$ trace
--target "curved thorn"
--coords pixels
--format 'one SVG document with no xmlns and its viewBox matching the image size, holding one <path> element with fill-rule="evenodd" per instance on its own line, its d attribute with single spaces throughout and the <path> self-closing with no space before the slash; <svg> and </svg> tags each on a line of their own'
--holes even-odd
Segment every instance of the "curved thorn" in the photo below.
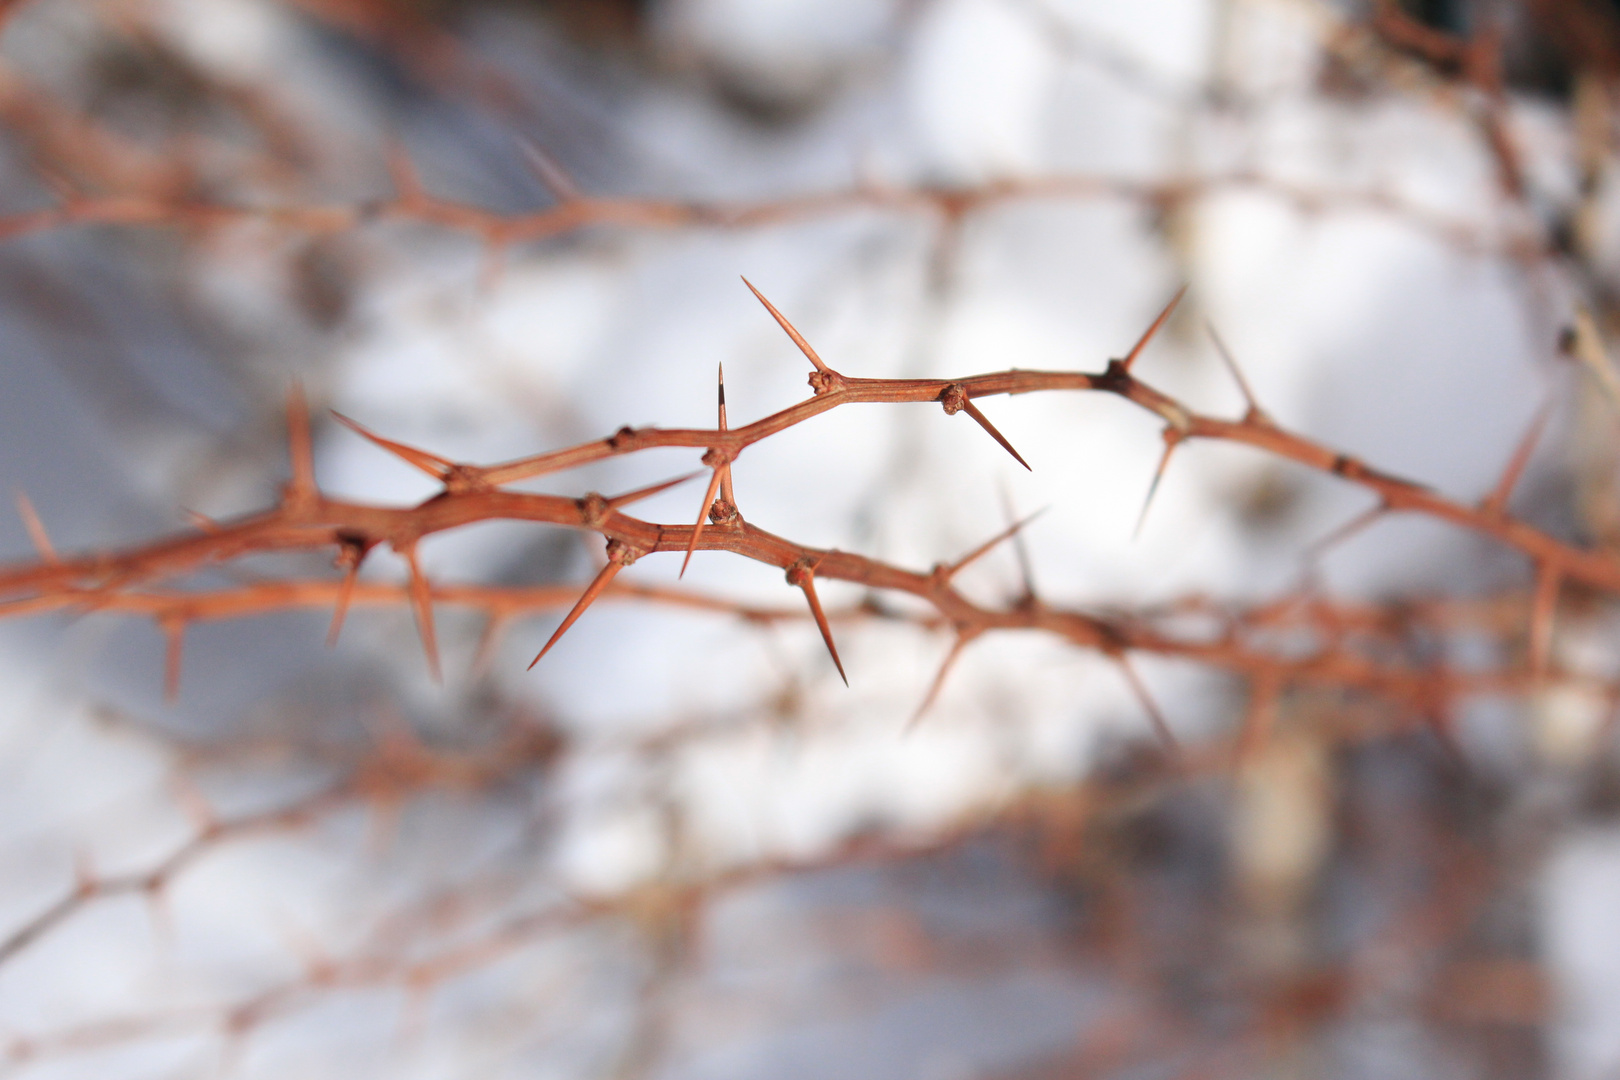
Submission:
<svg viewBox="0 0 1620 1080">
<path fill-rule="evenodd" d="M 818 371 L 827 374 L 833 374 L 830 368 L 821 360 L 816 352 L 790 322 L 744 277 L 743 282 L 763 305 L 800 350 L 812 363 Z"/>
<path fill-rule="evenodd" d="M 1183 284 L 1133 347 L 1121 363 L 1124 370 L 1128 372 L 1146 346 L 1166 322 L 1189 288 L 1189 284 Z"/>
<path fill-rule="evenodd" d="M 982 412 L 969 400 L 963 400 L 963 410 L 972 418 L 1027 470 L 1032 471 L 1031 467 L 1006 438 L 1002 435 Z"/>
<path fill-rule="evenodd" d="M 610 559 L 588 586 L 558 627 L 528 666 L 530 671 L 596 599 L 623 567 L 623 562 Z"/>
<path fill-rule="evenodd" d="M 708 513 L 721 482 L 721 470 L 717 467 L 712 474 L 711 479 L 700 507 L 700 511 L 689 542 L 678 578 L 682 579 L 706 525 Z"/>
<path fill-rule="evenodd" d="M 393 454 L 437 480 L 442 480 L 454 464 L 449 459 L 380 436 L 348 417 L 333 410 L 332 414 L 338 421 L 368 440 Z"/>
</svg>

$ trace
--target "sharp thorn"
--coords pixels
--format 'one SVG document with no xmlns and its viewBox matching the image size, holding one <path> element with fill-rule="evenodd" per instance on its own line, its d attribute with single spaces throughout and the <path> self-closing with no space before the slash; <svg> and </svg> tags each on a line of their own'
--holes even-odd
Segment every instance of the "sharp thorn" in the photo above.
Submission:
<svg viewBox="0 0 1620 1080">
<path fill-rule="evenodd" d="M 983 543 L 948 566 L 943 576 L 948 581 L 969 565 L 983 556 L 1008 539 L 1017 537 L 1023 529 L 1046 512 L 1047 508 L 1042 508 L 1010 526 Z"/>
<path fill-rule="evenodd" d="M 1156 733 L 1173 755 L 1179 756 L 1181 750 L 1179 742 L 1174 735 L 1162 713 L 1128 659 L 1123 653 L 1116 658 L 1124 677 L 1132 691 L 1147 714 Z"/>
<path fill-rule="evenodd" d="M 1011 528 L 1011 535 L 1024 589 L 1024 598 L 1033 603 L 1036 593 L 1032 563 L 1022 530 L 1017 528 Z M 1016 517 L 1010 493 L 1004 482 L 999 490 L 1005 519 L 1016 524 Z"/>
<path fill-rule="evenodd" d="M 972 418 L 1027 470 L 1032 471 L 1031 467 L 1012 445 L 996 428 L 984 414 L 969 400 L 963 400 L 963 410 Z"/>
<path fill-rule="evenodd" d="M 1483 503 L 1483 509 L 1492 514 L 1499 515 L 1504 514 L 1513 491 L 1528 464 L 1552 411 L 1553 401 L 1550 397 L 1540 406 L 1531 423 L 1517 445 L 1496 486 Z"/>
<path fill-rule="evenodd" d="M 718 409 L 717 426 L 719 431 L 728 431 L 728 425 L 723 368 L 723 364 L 718 364 Z M 721 496 L 730 506 L 736 506 L 732 482 L 731 465 L 729 462 L 721 466 Z"/>
<path fill-rule="evenodd" d="M 1173 453 L 1179 447 L 1180 437 L 1167 437 L 1164 450 L 1156 469 L 1132 534 L 1133 543 L 1139 538 L 1149 511 Z M 1175 430 L 1167 429 L 1167 433 Z"/>
<path fill-rule="evenodd" d="M 433 682 L 439 683 L 443 681 L 439 659 L 432 605 L 430 585 L 420 567 L 415 544 L 411 544 L 402 551 L 409 569 L 409 588 L 413 612 Z"/>
<path fill-rule="evenodd" d="M 352 598 L 360 566 L 358 558 L 354 564 L 346 569 L 340 583 L 332 618 L 326 640 L 326 645 L 329 649 L 337 644 Z"/>
<path fill-rule="evenodd" d="M 924 699 L 908 722 L 904 730 L 904 734 L 910 734 L 917 726 L 936 700 L 952 667 L 973 635 L 959 631 L 936 674 Z"/>
<path fill-rule="evenodd" d="M 286 405 L 286 414 L 291 472 L 289 494 L 296 499 L 312 499 L 318 494 L 314 471 L 312 441 L 307 404 L 301 383 L 295 379 L 289 390 Z"/>
<path fill-rule="evenodd" d="M 712 474 L 711 479 L 700 507 L 699 514 L 689 542 L 678 578 L 683 578 L 692 556 L 698 544 L 706 524 L 709 511 L 721 482 L 721 469 L 716 467 Z"/>
<path fill-rule="evenodd" d="M 1237 384 L 1247 404 L 1248 416 L 1269 424 L 1269 417 L 1259 405 L 1250 385 L 1232 354 L 1210 320 L 1206 320 L 1205 326 L 1219 356 Z"/>
<path fill-rule="evenodd" d="M 844 684 L 848 687 L 848 679 L 840 660 L 827 617 L 821 605 L 814 586 L 814 572 L 806 569 L 799 577 L 798 584 L 804 593 L 819 631 Z"/>
<path fill-rule="evenodd" d="M 1188 289 L 1188 284 L 1183 284 L 1178 290 L 1122 361 L 1122 368 L 1128 372 L 1146 346 L 1168 320 Z"/>
<path fill-rule="evenodd" d="M 613 510 L 653 496 L 684 483 L 702 474 L 703 470 L 697 470 L 683 476 L 613 497 L 605 500 L 605 504 Z"/>
<path fill-rule="evenodd" d="M 519 144 L 530 166 L 542 183 L 559 203 L 567 203 L 580 200 L 582 196 L 577 184 L 560 165 L 535 142 L 527 138 L 519 138 Z"/>
<path fill-rule="evenodd" d="M 16 504 L 25 528 L 36 551 L 44 562 L 52 564 L 60 563 L 60 559 L 34 506 L 25 492 L 19 489 L 16 493 Z"/>
<path fill-rule="evenodd" d="M 438 480 L 443 480 L 453 464 L 449 459 L 380 436 L 348 417 L 334 410 L 332 414 L 338 421 L 368 440 L 399 457 L 416 468 Z"/>
<path fill-rule="evenodd" d="M 532 661 L 527 668 L 531 670 L 596 599 L 623 567 L 624 563 L 610 558 L 606 564 L 587 587 L 576 603 Z"/>
<path fill-rule="evenodd" d="M 767 299 L 744 277 L 743 282 L 764 306 L 801 351 L 812 363 L 817 370 L 826 374 L 832 374 L 831 369 L 821 360 L 816 352 L 796 329 L 775 307 L 771 302 Z"/>
</svg>

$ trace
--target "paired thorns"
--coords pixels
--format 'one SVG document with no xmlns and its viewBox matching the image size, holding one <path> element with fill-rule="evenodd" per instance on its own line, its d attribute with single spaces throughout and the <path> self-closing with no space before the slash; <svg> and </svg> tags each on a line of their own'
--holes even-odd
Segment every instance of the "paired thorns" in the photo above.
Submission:
<svg viewBox="0 0 1620 1080">
<path fill-rule="evenodd" d="M 801 588 L 805 595 L 813 617 L 834 663 L 847 688 L 849 683 L 837 651 L 828 620 L 817 595 L 814 585 L 814 567 L 808 560 L 803 560 L 788 567 L 786 577 L 789 584 Z"/>
<path fill-rule="evenodd" d="M 953 415 L 958 412 L 965 412 L 973 419 L 1027 470 L 1033 471 L 1028 463 L 982 412 L 972 402 L 966 387 L 959 383 L 952 383 L 940 392 L 939 399 L 947 415 Z"/>
<path fill-rule="evenodd" d="M 1237 362 L 1212 323 L 1206 320 L 1206 329 L 1220 357 L 1239 388 L 1246 402 L 1245 422 L 1272 426 L 1272 419 L 1259 405 L 1257 399 Z"/>
<path fill-rule="evenodd" d="M 1185 436 L 1178 428 L 1168 427 L 1163 430 L 1165 446 L 1151 482 L 1132 535 L 1133 541 L 1139 538 L 1147 516 L 1173 453 L 1179 446 Z"/>
<path fill-rule="evenodd" d="M 696 549 L 715 503 L 716 495 L 719 491 L 729 507 L 735 508 L 734 493 L 731 485 L 730 456 L 717 448 L 711 448 L 705 455 L 705 464 L 711 458 L 715 459 L 711 479 L 702 502 L 678 577 L 682 578 Z M 723 365 L 718 366 L 718 431 L 728 431 L 723 372 Z"/>
<path fill-rule="evenodd" d="M 54 565 L 59 564 L 60 559 L 36 510 L 26 493 L 18 489 L 15 497 L 18 511 L 32 543 L 43 562 Z"/>
<path fill-rule="evenodd" d="M 1168 303 L 1121 362 L 1121 369 L 1128 373 L 1136 360 L 1148 344 L 1167 321 L 1189 288 L 1185 283 L 1174 295 Z"/>
<path fill-rule="evenodd" d="M 1550 397 L 1538 410 L 1516 448 L 1494 490 L 1482 503 L 1481 508 L 1487 513 L 1497 517 L 1505 514 L 1509 500 L 1540 439 L 1552 411 L 1553 401 Z"/>
<path fill-rule="evenodd" d="M 624 567 L 634 562 L 640 556 L 639 552 L 620 541 L 610 539 L 607 544 L 607 563 L 591 582 L 555 631 L 528 666 L 530 671 L 560 639 L 563 635 L 594 602 Z"/>
<path fill-rule="evenodd" d="M 363 437 L 400 458 L 421 471 L 441 482 L 445 481 L 455 467 L 454 463 L 447 458 L 380 436 L 343 414 L 333 411 L 332 415 L 341 423 Z"/>
<path fill-rule="evenodd" d="M 817 353 L 797 330 L 778 310 L 771 302 L 767 299 L 744 277 L 743 282 L 768 311 L 820 374 L 830 376 L 836 375 L 821 359 Z"/>
</svg>

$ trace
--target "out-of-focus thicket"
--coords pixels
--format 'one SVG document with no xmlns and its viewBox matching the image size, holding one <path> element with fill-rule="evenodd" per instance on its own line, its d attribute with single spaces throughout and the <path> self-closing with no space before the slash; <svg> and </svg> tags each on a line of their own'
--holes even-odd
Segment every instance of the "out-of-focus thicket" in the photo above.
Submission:
<svg viewBox="0 0 1620 1080">
<path fill-rule="evenodd" d="M 0 6 L 0 476 L 19 508 L 1 527 L 0 814 L 0 1073 L 34 1076 L 1072 1077 L 1601 1077 L 1620 1069 L 1620 770 L 1620 379 L 1607 350 L 1620 329 L 1620 5 L 1588 0 L 13 0 Z M 715 368 L 734 431 L 805 399 L 809 360 L 737 278 L 744 274 L 843 378 L 901 380 L 716 457 Z M 626 569 L 533 670 L 524 670 L 602 567 L 602 534 Z M 543 498 L 633 491 L 696 470 L 609 520 L 601 504 Z M 475 468 L 581 445 L 565 471 Z M 436 456 L 416 468 L 335 418 Z M 708 540 L 676 577 L 711 476 Z M 466 528 L 388 534 L 467 505 Z M 1189 290 L 1158 333 L 1125 358 L 1183 283 Z M 847 688 L 804 601 L 823 605 Z"/>
</svg>

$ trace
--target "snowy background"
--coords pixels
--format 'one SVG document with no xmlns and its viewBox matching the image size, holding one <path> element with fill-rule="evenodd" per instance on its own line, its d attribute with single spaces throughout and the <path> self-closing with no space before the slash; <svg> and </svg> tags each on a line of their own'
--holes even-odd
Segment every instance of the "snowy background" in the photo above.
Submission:
<svg viewBox="0 0 1620 1080">
<path fill-rule="evenodd" d="M 600 227 L 493 250 L 465 232 L 391 218 L 324 232 L 263 217 L 214 227 L 77 225 L 9 238 L 0 250 L 0 481 L 28 492 L 60 550 L 98 549 L 266 505 L 286 476 L 280 399 L 298 378 L 317 407 L 317 475 L 334 496 L 407 505 L 435 486 L 328 418 L 327 409 L 456 460 L 492 462 L 604 436 L 625 424 L 710 427 L 718 362 L 734 427 L 804 398 L 806 363 L 738 279 L 745 274 L 846 375 L 942 378 L 1015 367 L 1097 371 L 1126 351 L 1183 282 L 1189 296 L 1135 370 L 1203 410 L 1238 417 L 1245 408 L 1205 329 L 1214 325 L 1277 423 L 1467 501 L 1484 497 L 1544 401 L 1555 419 L 1513 505 L 1544 529 L 1605 541 L 1602 396 L 1556 347 L 1580 304 L 1604 314 L 1620 267 L 1612 194 L 1577 119 L 1596 110 L 1600 166 L 1610 152 L 1606 91 L 1516 6 L 1503 5 L 1505 98 L 1379 41 L 1360 6 L 1293 0 L 690 0 L 436 5 L 355 0 L 34 0 L 14 6 L 0 44 L 5 210 L 22 213 L 77 188 L 164 192 L 164 160 L 187 160 L 204 200 L 243 207 L 352 206 L 391 198 L 404 155 L 432 194 L 515 215 L 554 202 L 525 147 L 537 144 L 589 195 L 734 205 L 858 190 L 865 200 L 739 227 Z M 1077 945 L 1071 895 L 980 821 L 1029 800 L 1063 800 L 1151 732 L 1114 664 L 1030 634 L 982 637 L 965 652 L 921 726 L 906 730 L 951 640 L 879 619 L 837 625 L 846 690 L 808 622 L 762 625 L 670 607 L 603 602 L 528 672 L 557 615 L 516 623 L 480 672 L 478 621 L 444 612 L 445 685 L 430 681 L 407 611 L 357 611 L 330 652 L 321 611 L 202 626 L 189 632 L 179 701 L 162 700 L 163 637 L 148 624 L 96 615 L 0 625 L 0 936 L 88 885 L 105 892 L 0 960 L 0 1052 L 26 1076 L 382 1076 L 944 1077 L 1068 1075 L 1065 1053 L 1100 1053 L 1097 1075 L 1176 1075 L 1193 1066 L 1251 1075 L 1604 1077 L 1620 1066 L 1620 850 L 1591 701 L 1559 699 L 1472 715 L 1460 731 L 1472 790 L 1489 792 L 1503 927 L 1535 985 L 1459 1036 L 1415 1017 L 1389 883 L 1446 874 L 1453 851 L 1426 833 L 1460 783 L 1420 747 L 1375 748 L 1353 763 L 1301 735 L 1250 788 L 1196 784 L 1161 808 L 1169 841 L 1130 908 L 1167 926 L 1144 961 L 1311 969 L 1292 952 L 1359 957 L 1346 1005 L 1310 1034 L 1231 1036 L 1217 987 L 1193 1031 L 1167 1027 L 1143 972 L 1127 978 Z M 1239 448 L 1199 444 L 1176 454 L 1139 536 L 1132 535 L 1163 444 L 1152 416 L 1106 395 L 1035 394 L 982 404 L 1034 468 L 1027 473 L 966 420 L 910 405 L 844 407 L 750 448 L 733 471 L 743 514 L 772 532 L 925 570 L 1046 506 L 1025 537 L 1041 599 L 1070 607 L 1143 606 L 1197 594 L 1252 603 L 1297 586 L 1305 547 L 1371 504 L 1366 493 Z M 1334 595 L 1362 599 L 1522 588 L 1528 569 L 1481 541 L 1427 522 L 1392 520 L 1334 549 L 1322 572 Z M 600 542 L 549 528 L 500 526 L 432 538 L 422 556 L 435 582 L 585 583 Z M 1243 695 L 1210 673 L 1144 659 L 1140 667 L 1176 731 L 1192 743 L 1233 729 Z M 1170 189 L 1176 199 L 1067 193 L 993 200 L 955 219 L 896 193 L 1051 177 Z M 618 493 L 696 468 L 698 452 L 665 450 L 546 478 L 535 490 Z M 778 571 L 704 551 L 684 583 L 711 596 L 797 609 Z M 1249 872 L 1311 894 L 1315 946 L 1289 945 L 1299 912 L 1228 934 Z M 974 598 L 1011 603 L 1025 587 L 1007 546 L 962 577 Z M 1507 192 L 1480 117 L 1499 117 L 1522 164 L 1523 192 Z M 700 497 L 695 483 L 642 504 L 639 517 L 687 523 Z M 1564 643 L 1612 669 L 1615 643 L 1596 614 Z M 1479 29 L 1486 4 L 1412 8 L 1445 30 Z M 672 585 L 680 559 L 660 554 L 624 578 Z M 727 881 L 694 915 L 680 882 Z M 1226 959 L 1200 959 L 1199 926 L 1222 928 Z M 0 522 L 5 552 L 31 558 L 26 529 Z M 93 118 L 123 150 L 106 145 L 50 111 Z M 883 846 L 880 858 L 834 858 L 861 837 Z M 400 581 L 399 561 L 380 553 L 366 574 Z M 1102 1044 L 1141 1037 L 1156 1050 L 1133 1058 Z M 829 582 L 830 608 L 863 598 Z"/>
</svg>

